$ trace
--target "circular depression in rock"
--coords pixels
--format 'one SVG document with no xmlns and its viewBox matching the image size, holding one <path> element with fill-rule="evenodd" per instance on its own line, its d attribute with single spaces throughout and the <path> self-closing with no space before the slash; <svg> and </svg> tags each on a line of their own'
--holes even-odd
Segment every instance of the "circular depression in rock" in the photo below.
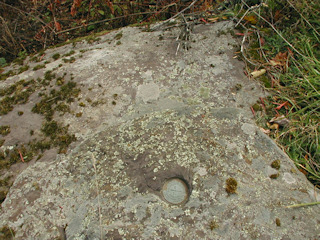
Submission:
<svg viewBox="0 0 320 240">
<path fill-rule="evenodd" d="M 161 192 L 163 197 L 167 202 L 172 204 L 179 205 L 184 203 L 188 201 L 189 195 L 189 189 L 186 183 L 186 182 L 181 179 L 177 178 L 172 178 L 168 180 L 167 180 L 164 184 Z"/>
</svg>

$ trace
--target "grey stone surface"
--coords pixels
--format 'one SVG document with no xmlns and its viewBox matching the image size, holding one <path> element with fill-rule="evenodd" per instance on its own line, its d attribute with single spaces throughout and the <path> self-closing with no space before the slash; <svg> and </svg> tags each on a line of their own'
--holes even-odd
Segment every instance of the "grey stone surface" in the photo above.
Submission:
<svg viewBox="0 0 320 240">
<path fill-rule="evenodd" d="M 143 32 L 137 28 L 122 28 L 121 46 L 112 40 L 117 31 L 103 36 L 100 41 L 92 45 L 83 42 L 74 47 L 77 57 L 84 48 L 83 57 L 57 70 L 57 74 L 68 71 L 82 87 L 82 97 L 103 102 L 97 107 L 85 108 L 81 120 L 70 115 L 61 118 L 77 136 L 80 140 L 68 155 L 58 155 L 54 161 L 40 161 L 29 167 L 18 176 L 1 208 L 0 225 L 8 225 L 16 231 L 16 239 L 58 239 L 62 228 L 68 239 L 320 239 L 320 206 L 314 206 L 306 208 L 288 209 L 286 205 L 319 200 L 319 194 L 271 139 L 259 130 L 251 117 L 249 106 L 265 94 L 258 84 L 244 76 L 242 63 L 232 57 L 236 41 L 228 34 L 219 34 L 233 28 L 230 22 L 222 22 L 209 26 L 196 26 L 189 51 L 176 52 L 178 30 L 163 32 Z M 161 190 L 165 181 L 174 177 L 182 178 L 189 186 L 190 199 L 182 206 L 170 204 L 162 198 Z M 233 177 L 239 184 L 234 194 L 226 193 L 226 181 Z M 67 52 L 73 47 L 68 45 L 55 49 L 47 50 L 43 60 L 57 52 Z M 16 81 L 20 78 L 34 77 L 41 72 L 28 71 L 10 80 Z M 276 170 L 269 167 L 274 160 L 280 160 L 281 168 Z M 46 65 L 45 72 L 59 65 L 59 60 Z M 271 179 L 271 174 L 279 174 L 279 178 Z M 76 103 L 70 107 L 76 111 L 78 107 Z"/>
</svg>

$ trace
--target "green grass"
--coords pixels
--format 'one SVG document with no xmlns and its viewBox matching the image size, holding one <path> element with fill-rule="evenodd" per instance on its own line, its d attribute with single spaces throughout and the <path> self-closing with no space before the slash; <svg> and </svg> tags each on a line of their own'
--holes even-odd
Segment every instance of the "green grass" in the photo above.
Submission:
<svg viewBox="0 0 320 240">
<path fill-rule="evenodd" d="M 267 109 L 259 114 L 259 122 L 264 129 L 270 130 L 270 134 L 308 178 L 314 185 L 320 185 L 320 59 L 320 14 L 319 5 L 310 0 L 283 0 L 277 1 L 271 0 L 266 2 L 268 6 L 261 6 L 247 11 L 250 6 L 243 2 L 233 6 L 233 11 L 237 18 L 242 20 L 238 22 L 242 27 L 243 32 L 247 31 L 253 33 L 248 38 L 249 45 L 243 53 L 248 61 L 248 72 L 263 68 L 267 70 L 267 74 L 261 77 L 264 85 L 271 90 L 272 96 L 259 103 Z M 287 125 L 274 129 L 270 129 L 267 124 L 271 118 L 283 115 L 291 122 Z M 278 61 L 279 65 L 272 65 L 270 60 Z M 279 105 L 288 102 L 280 109 L 276 109 Z"/>
</svg>

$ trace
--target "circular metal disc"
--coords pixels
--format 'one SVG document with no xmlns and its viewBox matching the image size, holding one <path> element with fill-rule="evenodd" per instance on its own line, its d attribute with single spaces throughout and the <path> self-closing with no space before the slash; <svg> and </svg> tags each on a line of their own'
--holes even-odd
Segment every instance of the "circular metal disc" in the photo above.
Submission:
<svg viewBox="0 0 320 240">
<path fill-rule="evenodd" d="M 162 194 L 165 200 L 170 203 L 173 204 L 181 204 L 185 203 L 188 199 L 189 196 L 188 191 L 189 193 L 188 188 L 185 182 L 178 178 L 172 178 L 165 182 L 162 189 Z"/>
</svg>

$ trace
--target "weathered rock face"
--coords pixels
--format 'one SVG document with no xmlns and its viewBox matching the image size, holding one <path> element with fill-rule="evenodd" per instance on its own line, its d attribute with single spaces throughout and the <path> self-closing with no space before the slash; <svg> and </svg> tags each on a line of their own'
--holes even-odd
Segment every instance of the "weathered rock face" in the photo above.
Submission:
<svg viewBox="0 0 320 240">
<path fill-rule="evenodd" d="M 122 29 L 122 45 L 109 45 L 106 36 L 95 47 L 84 53 L 83 59 L 63 68 L 73 73 L 83 88 L 94 88 L 83 93 L 85 98 L 89 96 L 107 100 L 112 103 L 84 110 L 84 120 L 79 122 L 72 118 L 65 118 L 73 130 L 84 140 L 67 155 L 59 155 L 54 162 L 41 161 L 31 166 L 19 175 L 2 205 L 1 225 L 8 225 L 16 231 L 16 239 L 52 239 L 60 237 L 70 239 L 316 239 L 320 237 L 320 208 L 316 206 L 302 209 L 289 209 L 284 207 L 296 203 L 315 201 L 319 195 L 286 155 L 256 126 L 250 116 L 249 106 L 263 93 L 257 84 L 246 79 L 242 74 L 242 65 L 232 58 L 232 45 L 236 42 L 228 35 L 217 36 L 217 32 L 233 26 L 228 23 L 220 23 L 213 26 L 196 26 L 191 51 L 175 54 L 175 40 L 169 37 L 177 32 L 145 33 L 133 28 Z M 186 199 L 179 204 L 170 203 L 164 194 L 167 180 L 176 178 L 186 184 Z M 271 168 L 273 161 L 280 161 L 280 168 Z M 176 187 L 170 189 L 172 196 L 176 196 L 175 189 L 180 192 L 182 188 Z M 159 41 L 159 34 L 166 40 Z M 78 51 L 86 46 L 77 46 Z M 54 51 L 63 51 L 65 47 Z"/>
</svg>

